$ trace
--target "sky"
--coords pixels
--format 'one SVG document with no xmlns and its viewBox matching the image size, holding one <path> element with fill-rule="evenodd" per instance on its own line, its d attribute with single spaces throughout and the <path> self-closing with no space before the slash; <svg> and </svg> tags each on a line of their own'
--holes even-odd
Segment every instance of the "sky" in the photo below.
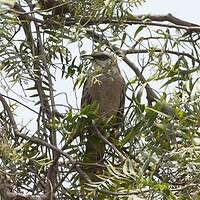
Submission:
<svg viewBox="0 0 200 200">
<path fill-rule="evenodd" d="M 137 14 L 166 14 L 170 13 L 176 17 L 181 19 L 184 20 L 190 21 L 195 23 L 200 24 L 200 14 L 199 10 L 200 6 L 200 1 L 196 0 L 146 0 L 146 3 L 145 3 L 137 9 L 135 10 Z"/>
</svg>

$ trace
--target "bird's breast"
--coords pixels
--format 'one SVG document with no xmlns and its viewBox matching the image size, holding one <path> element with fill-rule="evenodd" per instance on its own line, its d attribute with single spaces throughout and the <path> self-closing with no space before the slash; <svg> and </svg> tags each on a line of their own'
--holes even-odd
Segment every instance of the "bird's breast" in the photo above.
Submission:
<svg viewBox="0 0 200 200">
<path fill-rule="evenodd" d="M 122 94 L 124 89 L 124 81 L 121 75 L 122 74 L 112 75 L 112 76 L 108 74 L 103 74 L 92 78 L 90 84 L 89 91 L 88 91 L 91 97 L 92 101 L 98 103 L 99 107 L 99 110 L 100 114 L 107 115 L 105 116 L 109 117 L 113 115 L 116 115 L 119 110 L 121 101 Z"/>
</svg>

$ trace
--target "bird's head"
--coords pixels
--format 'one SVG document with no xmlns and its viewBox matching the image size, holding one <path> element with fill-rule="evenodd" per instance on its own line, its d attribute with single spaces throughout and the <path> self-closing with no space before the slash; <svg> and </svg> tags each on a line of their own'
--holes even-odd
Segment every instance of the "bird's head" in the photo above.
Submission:
<svg viewBox="0 0 200 200">
<path fill-rule="evenodd" d="M 81 57 L 86 58 L 87 58 L 91 60 L 94 64 L 94 66 L 100 67 L 101 68 L 105 70 L 107 70 L 117 67 L 117 60 L 115 56 L 111 53 L 105 51 L 103 52 L 95 52 L 89 55 L 84 55 Z"/>
</svg>

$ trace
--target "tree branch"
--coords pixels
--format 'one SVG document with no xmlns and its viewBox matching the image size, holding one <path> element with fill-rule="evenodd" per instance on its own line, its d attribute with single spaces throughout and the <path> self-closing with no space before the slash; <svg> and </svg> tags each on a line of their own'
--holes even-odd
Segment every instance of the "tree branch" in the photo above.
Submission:
<svg viewBox="0 0 200 200">
<path fill-rule="evenodd" d="M 151 51 L 159 53 L 161 53 L 159 52 L 173 54 L 179 56 L 185 56 L 189 58 L 193 61 L 198 62 L 196 63 L 200 64 L 200 60 L 194 57 L 191 54 L 183 52 L 179 52 L 171 50 L 165 49 L 167 50 L 163 49 L 154 49 Z M 124 50 L 123 49 L 123 53 L 126 55 L 128 54 L 143 53 L 150 53 L 151 50 L 145 49 L 136 49 L 130 48 L 132 49 Z"/>
<path fill-rule="evenodd" d="M 126 52 L 125 52 L 119 48 L 114 45 L 111 45 L 107 39 L 106 39 L 101 35 L 92 31 L 88 30 L 87 33 L 90 37 L 92 37 L 94 41 L 98 42 L 100 41 L 104 43 L 106 45 L 113 51 L 115 51 L 118 55 L 122 57 L 122 60 L 130 66 L 130 67 L 135 73 L 139 79 L 143 84 L 147 84 L 145 86 L 145 88 L 147 92 L 147 98 L 149 105 L 152 105 L 152 102 L 157 100 L 158 98 L 154 91 L 153 90 L 149 85 L 143 75 L 140 71 L 138 67 L 131 61 L 126 57 Z"/>
<path fill-rule="evenodd" d="M 119 155 L 120 159 L 122 162 L 126 160 L 126 157 L 113 145 L 110 141 L 105 138 L 97 128 L 94 124 L 93 127 L 95 131 L 95 132 L 102 141 L 107 144 Z"/>
<path fill-rule="evenodd" d="M 0 93 L 0 100 L 4 108 L 8 114 L 8 116 L 12 125 L 12 127 L 16 136 L 20 137 L 26 140 L 28 140 L 34 143 L 41 145 L 43 145 L 52 150 L 55 151 L 69 159 L 70 163 L 74 166 L 76 170 L 82 178 L 88 182 L 89 183 L 91 183 L 91 181 L 90 179 L 85 172 L 81 170 L 77 163 L 68 153 L 64 152 L 53 145 L 46 142 L 38 138 L 34 137 L 35 136 L 29 137 L 28 135 L 20 133 L 20 131 L 19 131 L 13 115 L 12 111 L 11 111 L 9 106 L 5 100 Z"/>
<path fill-rule="evenodd" d="M 185 21 L 177 18 L 170 14 L 166 14 L 168 15 L 136 15 L 132 17 L 128 17 L 124 19 L 118 20 L 120 19 L 110 18 L 112 19 L 105 18 L 101 18 L 97 20 L 94 20 L 90 18 L 83 18 L 80 20 L 78 20 L 70 18 L 66 18 L 66 20 L 65 25 L 68 26 L 74 25 L 79 22 L 81 24 L 85 26 L 95 25 L 100 24 L 119 24 L 119 23 L 132 25 L 137 24 L 164 27 L 179 29 L 183 29 L 189 32 L 200 32 L 200 26 L 196 24 Z M 154 23 L 157 22 L 163 22 L 166 21 L 172 23 L 170 24 Z"/>
<path fill-rule="evenodd" d="M 106 18 L 102 18 L 95 20 L 93 18 L 89 17 L 82 17 L 81 19 L 77 19 L 70 17 L 66 17 L 65 20 L 65 26 L 71 26 L 76 24 L 80 24 L 86 27 L 87 26 L 103 24 L 120 24 L 118 23 L 133 25 L 146 25 L 164 27 L 179 29 L 183 29 L 187 31 L 188 33 L 195 32 L 200 32 L 200 25 L 196 24 L 182 20 L 176 17 L 169 13 L 170 14 L 164 15 L 133 15 L 133 17 L 128 17 L 124 19 L 112 18 L 110 19 Z M 37 11 L 33 11 L 29 12 L 26 12 L 27 16 L 29 19 L 29 21 L 34 21 L 42 25 L 43 25 L 44 28 L 50 26 L 63 26 L 63 23 L 59 23 L 59 21 L 53 20 L 53 18 L 50 20 L 41 20 L 29 15 L 35 12 L 40 13 Z M 22 15 L 25 13 L 19 10 L 12 10 L 18 14 Z M 165 24 L 159 22 L 170 22 L 172 24 Z"/>
</svg>

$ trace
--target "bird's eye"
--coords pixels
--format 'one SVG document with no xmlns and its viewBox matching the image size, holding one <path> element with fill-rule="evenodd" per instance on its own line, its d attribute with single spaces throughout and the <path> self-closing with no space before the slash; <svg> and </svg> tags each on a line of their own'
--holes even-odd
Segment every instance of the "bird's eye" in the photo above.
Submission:
<svg viewBox="0 0 200 200">
<path fill-rule="evenodd" d="M 96 59 L 104 61 L 104 60 L 109 59 L 111 58 L 107 55 L 103 54 L 101 55 L 94 55 L 93 58 Z"/>
</svg>

